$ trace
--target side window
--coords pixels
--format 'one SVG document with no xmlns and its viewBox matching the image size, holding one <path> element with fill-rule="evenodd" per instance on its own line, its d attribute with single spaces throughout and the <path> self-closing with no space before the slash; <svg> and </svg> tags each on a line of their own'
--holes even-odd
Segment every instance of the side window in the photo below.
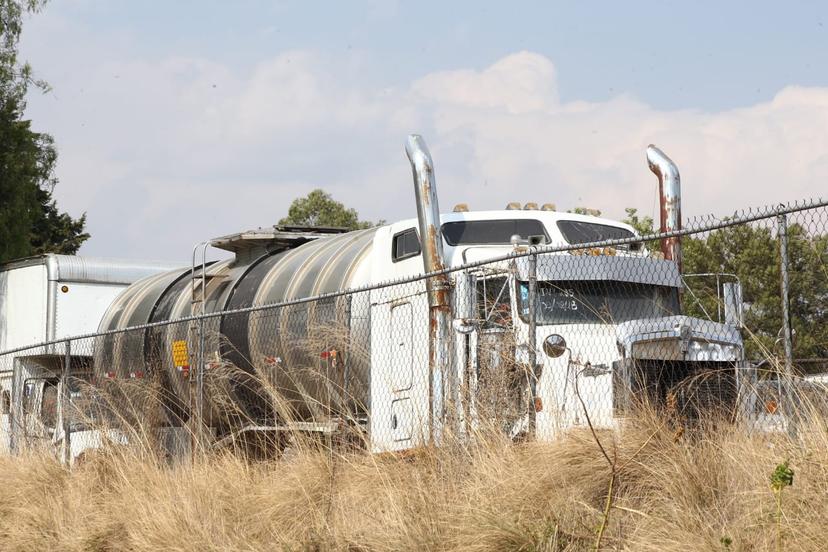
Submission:
<svg viewBox="0 0 828 552">
<path fill-rule="evenodd" d="M 415 228 L 410 228 L 394 235 L 392 241 L 392 261 L 396 262 L 419 255 L 421 251 L 419 239 Z"/>
<path fill-rule="evenodd" d="M 494 277 L 496 278 L 481 279 L 477 281 L 477 295 L 478 317 L 482 322 L 481 327 L 485 329 L 509 327 L 512 323 L 511 302 L 507 277 Z"/>
<path fill-rule="evenodd" d="M 23 410 L 25 414 L 29 414 L 33 412 L 33 400 L 35 389 L 35 382 L 28 380 L 24 382 L 23 397 Z"/>
<path fill-rule="evenodd" d="M 43 395 L 41 411 L 41 420 L 46 427 L 54 428 L 57 420 L 58 402 L 58 388 L 54 383 L 48 382 L 43 391 Z"/>
</svg>

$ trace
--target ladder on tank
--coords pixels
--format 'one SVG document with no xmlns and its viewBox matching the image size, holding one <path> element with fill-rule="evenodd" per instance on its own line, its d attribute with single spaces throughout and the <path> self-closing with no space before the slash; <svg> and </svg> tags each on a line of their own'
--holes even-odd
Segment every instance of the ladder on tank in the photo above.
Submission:
<svg viewBox="0 0 828 552">
<path fill-rule="evenodd" d="M 196 344 L 195 361 L 191 363 L 194 369 L 190 377 L 190 409 L 193 420 L 193 450 L 203 450 L 204 440 L 203 424 L 204 418 L 204 372 L 206 365 L 205 358 L 205 328 L 204 317 L 206 304 L 208 277 L 206 270 L 207 266 L 206 253 L 212 242 L 206 241 L 195 245 L 193 249 L 190 277 L 191 281 L 191 306 L 190 313 L 193 318 L 189 326 L 190 342 Z M 200 271 L 196 274 L 196 269 L 200 266 Z"/>
<path fill-rule="evenodd" d="M 195 245 L 193 249 L 190 277 L 191 277 L 191 316 L 198 316 L 204 313 L 206 298 L 207 275 L 206 270 L 207 265 L 206 258 L 206 252 L 211 242 L 207 241 Z M 199 265 L 201 270 L 196 275 L 196 270 Z M 198 262 L 199 255 L 200 250 L 200 262 Z"/>
</svg>

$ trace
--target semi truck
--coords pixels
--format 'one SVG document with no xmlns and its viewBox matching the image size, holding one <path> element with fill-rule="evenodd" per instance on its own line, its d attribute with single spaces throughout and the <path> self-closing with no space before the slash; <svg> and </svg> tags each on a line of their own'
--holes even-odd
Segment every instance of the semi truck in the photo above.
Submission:
<svg viewBox="0 0 828 552">
<path fill-rule="evenodd" d="M 56 342 L 67 338 L 95 332 L 103 315 L 118 295 L 131 284 L 152 274 L 174 268 L 170 263 L 132 261 L 53 254 L 46 254 L 0 264 L 0 351 L 20 351 L 3 355 L 0 365 L 0 400 L 2 407 L 0 418 L 0 453 L 9 453 L 27 446 L 60 448 L 63 440 L 57 405 L 61 390 L 61 377 L 64 372 L 66 355 L 65 344 Z M 76 351 L 71 355 L 70 370 L 76 381 L 88 380 L 92 376 L 91 351 Z M 95 437 L 76 442 L 91 444 Z M 68 392 L 70 396 L 79 394 L 76 388 Z M 43 343 L 52 343 L 44 346 L 32 347 Z"/>
<path fill-rule="evenodd" d="M 540 439 L 553 439 L 562 431 L 588 423 L 600 427 L 615 427 L 642 396 L 673 409 L 692 399 L 696 408 L 741 409 L 748 375 L 738 317 L 738 289 L 732 288 L 724 324 L 682 315 L 680 179 L 676 165 L 654 145 L 647 148 L 648 167 L 658 178 L 661 209 L 660 230 L 668 235 L 655 246 L 643 242 L 632 226 L 604 218 L 558 211 L 551 205 L 511 204 L 502 210 L 472 211 L 462 204 L 450 212 L 440 212 L 432 158 L 422 138 L 413 134 L 405 145 L 414 180 L 417 218 L 356 231 L 278 226 L 216 238 L 205 244 L 234 254 L 231 258 L 152 274 L 121 291 L 101 318 L 91 365 L 99 382 L 127 380 L 139 373 L 161 385 L 165 426 L 199 425 L 214 445 L 299 431 L 330 433 L 356 431 L 371 452 L 398 451 L 441 441 L 448 432 L 467 433 L 483 422 L 489 404 L 486 393 L 496 380 L 507 382 L 497 397 L 509 396 L 514 411 L 502 428 L 514 437 L 531 434 Z M 681 382 L 711 374 L 701 397 L 677 391 Z M 206 317 L 174 324 L 197 313 Z M 592 246 L 613 239 L 613 247 Z"/>
</svg>

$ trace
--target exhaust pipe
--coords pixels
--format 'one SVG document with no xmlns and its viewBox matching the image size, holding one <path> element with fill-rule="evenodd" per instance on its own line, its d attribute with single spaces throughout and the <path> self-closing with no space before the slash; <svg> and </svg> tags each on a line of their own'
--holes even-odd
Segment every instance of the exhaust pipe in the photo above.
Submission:
<svg viewBox="0 0 828 552">
<path fill-rule="evenodd" d="M 447 274 L 439 274 L 426 280 L 429 305 L 429 419 L 430 441 L 434 443 L 439 440 L 440 430 L 446 418 L 446 407 L 451 403 L 459 407 L 459 386 L 455 371 L 451 367 L 451 324 L 452 320 L 450 280 Z M 412 168 L 418 217 L 418 221 L 424 269 L 427 273 L 446 269 L 440 225 L 440 216 L 432 158 L 422 137 L 418 135 L 409 135 L 406 147 L 406 153 Z"/>
<path fill-rule="evenodd" d="M 651 144 L 647 149 L 647 158 L 649 169 L 658 177 L 659 185 L 660 215 L 660 232 L 664 233 L 681 230 L 681 196 L 679 171 L 675 163 L 657 147 Z M 682 269 L 682 262 L 681 239 L 677 236 L 661 239 L 661 248 L 664 258 L 676 262 L 680 273 Z"/>
<path fill-rule="evenodd" d="M 445 269 L 443 243 L 440 228 L 440 216 L 432 158 L 422 137 L 418 135 L 410 135 L 406 145 L 406 152 L 412 168 L 415 190 L 415 194 L 424 268 L 427 273 Z M 429 304 L 433 307 L 449 306 L 448 296 L 443 292 L 449 289 L 449 281 L 448 276 L 444 274 L 429 279 Z"/>
</svg>

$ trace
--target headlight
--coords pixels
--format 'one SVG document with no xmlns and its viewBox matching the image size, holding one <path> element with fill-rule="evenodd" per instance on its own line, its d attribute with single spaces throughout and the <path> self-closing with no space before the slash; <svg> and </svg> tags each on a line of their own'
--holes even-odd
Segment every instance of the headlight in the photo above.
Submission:
<svg viewBox="0 0 828 552">
<path fill-rule="evenodd" d="M 567 345 L 565 339 L 561 336 L 557 334 L 552 334 L 545 339 L 543 345 L 543 350 L 549 357 L 554 358 L 560 357 L 566 351 Z"/>
<path fill-rule="evenodd" d="M 687 359 L 694 361 L 716 361 L 720 362 L 731 361 L 738 361 L 741 357 L 741 348 L 736 344 L 717 343 L 713 342 L 695 341 L 690 341 L 687 353 Z"/>
</svg>

